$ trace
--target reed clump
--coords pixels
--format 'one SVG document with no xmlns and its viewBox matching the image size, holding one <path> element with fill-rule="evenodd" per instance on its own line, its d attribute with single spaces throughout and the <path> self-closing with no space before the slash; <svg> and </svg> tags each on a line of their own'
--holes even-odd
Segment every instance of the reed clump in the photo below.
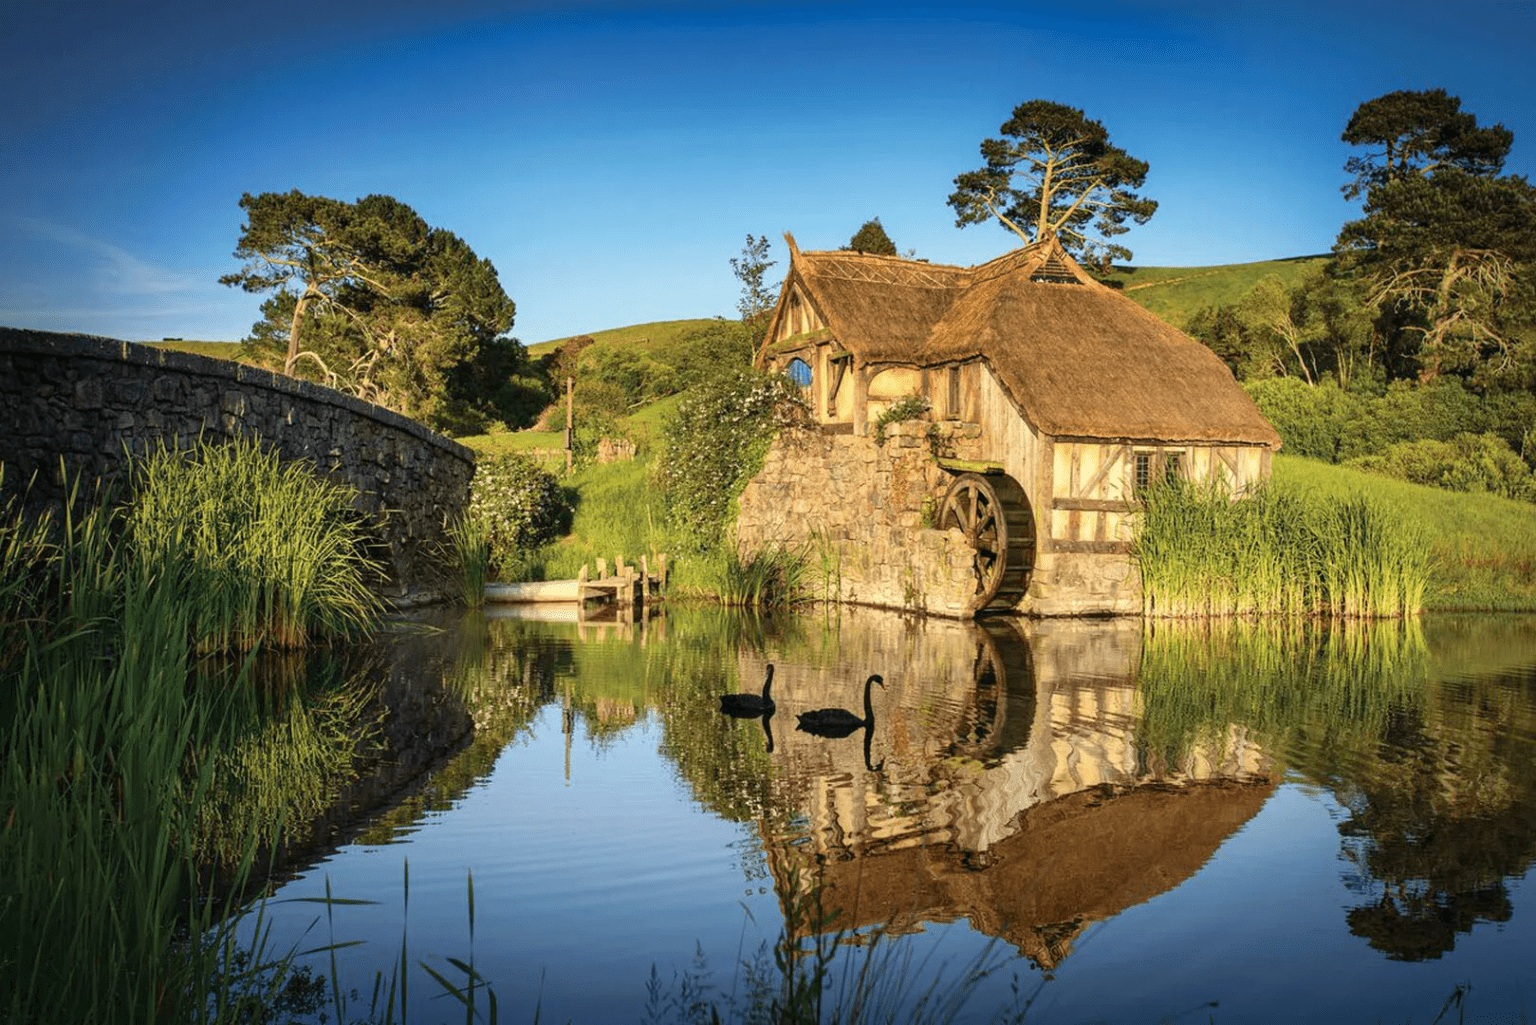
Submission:
<svg viewBox="0 0 1536 1025">
<path fill-rule="evenodd" d="M 300 648 L 320 637 L 349 635 L 368 629 L 381 612 L 381 604 L 368 585 L 381 574 L 381 567 L 367 555 L 369 539 L 361 518 L 353 511 L 356 489 L 323 480 L 304 462 L 281 463 L 273 450 L 264 451 L 255 439 L 237 439 L 224 444 L 201 442 L 188 452 L 162 448 L 133 464 L 133 499 L 124 514 L 135 557 L 166 572 L 172 559 L 186 560 L 187 585 L 193 593 L 191 630 L 200 651 L 247 649 L 258 643 L 277 648 Z"/>
<path fill-rule="evenodd" d="M 277 777 L 344 760 L 333 729 L 294 744 L 281 731 L 308 730 L 317 720 L 267 712 L 275 733 L 252 717 L 252 657 L 215 662 L 198 652 L 291 645 L 368 628 L 379 606 L 364 584 L 370 571 L 347 492 L 318 480 L 301 467 L 283 468 L 251 441 L 223 447 L 201 446 L 189 455 L 159 452 L 134 467 L 132 500 L 74 492 L 60 513 L 29 517 L 13 504 L 0 511 L 0 1020 L 21 1022 L 256 1021 L 304 996 L 309 981 L 285 958 L 238 941 L 235 899 L 212 900 L 202 866 L 211 840 L 210 815 L 222 810 L 216 856 L 233 865 L 231 894 L 240 892 L 260 843 L 271 840 L 292 809 L 275 806 Z M 253 787 L 269 800 L 234 815 L 224 799 Z M 355 712 L 348 699 L 331 712 L 345 720 Z"/>
<path fill-rule="evenodd" d="M 492 528 L 485 518 L 469 513 L 450 523 L 446 531 L 448 563 L 456 569 L 456 577 L 460 590 L 460 601 L 469 608 L 477 608 L 484 604 L 486 584 L 490 582 L 494 574 Z"/>
<path fill-rule="evenodd" d="M 709 571 L 711 589 L 725 605 L 762 609 L 788 606 L 804 599 L 809 559 L 803 547 L 773 543 L 751 552 L 741 552 L 734 545 L 725 544 L 711 560 Z"/>
<path fill-rule="evenodd" d="M 1363 496 L 1335 497 L 1299 494 L 1262 485 L 1234 501 L 1222 486 L 1171 480 L 1145 490 L 1132 551 L 1141 575 L 1144 615 L 1156 617 L 1215 617 L 1261 615 L 1379 618 L 1413 616 L 1422 610 L 1431 569 L 1428 541 L 1415 526 L 1397 521 L 1384 508 Z"/>
</svg>

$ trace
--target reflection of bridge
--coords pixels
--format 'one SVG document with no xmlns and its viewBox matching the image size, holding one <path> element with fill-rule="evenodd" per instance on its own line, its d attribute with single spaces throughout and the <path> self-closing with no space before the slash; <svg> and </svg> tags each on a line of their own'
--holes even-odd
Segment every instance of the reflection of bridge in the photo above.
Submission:
<svg viewBox="0 0 1536 1025">
<path fill-rule="evenodd" d="M 814 852 L 820 867 L 797 865 L 800 878 L 822 875 L 824 906 L 841 908 L 840 928 L 885 924 L 900 928 L 966 917 L 979 929 L 1003 937 L 1044 966 L 1058 962 L 1085 923 L 1106 918 L 1186 880 L 1263 804 L 1273 789 L 1266 755 L 1235 729 L 1218 741 L 1179 752 L 1166 763 L 1140 738 L 1134 675 L 1141 644 L 1140 624 L 1108 621 L 962 623 L 932 620 L 915 623 L 845 611 L 837 639 L 843 666 L 815 670 L 798 667 L 792 655 L 779 658 L 775 685 L 782 721 L 774 724 L 783 798 L 808 817 L 809 845 L 788 845 L 789 836 L 764 837 L 770 861 L 782 885 L 793 862 Z M 830 704 L 859 707 L 859 684 L 867 671 L 883 672 L 888 688 L 877 693 L 870 769 L 857 738 L 832 743 L 793 732 L 793 710 Z M 741 679 L 761 678 L 762 665 L 743 659 Z"/>
</svg>

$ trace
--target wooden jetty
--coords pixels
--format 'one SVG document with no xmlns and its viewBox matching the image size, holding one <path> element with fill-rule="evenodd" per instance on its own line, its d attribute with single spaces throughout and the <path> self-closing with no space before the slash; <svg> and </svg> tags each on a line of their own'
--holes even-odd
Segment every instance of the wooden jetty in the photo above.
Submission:
<svg viewBox="0 0 1536 1025">
<path fill-rule="evenodd" d="M 490 603 L 554 603 L 582 605 L 589 601 L 613 603 L 622 608 L 644 604 L 662 598 L 669 574 L 666 554 L 657 556 L 658 569 L 652 572 L 647 557 L 642 556 L 638 564 L 626 564 L 622 556 L 616 559 L 611 573 L 606 558 L 597 558 L 595 577 L 584 564 L 574 580 L 486 584 L 485 600 Z"/>
</svg>

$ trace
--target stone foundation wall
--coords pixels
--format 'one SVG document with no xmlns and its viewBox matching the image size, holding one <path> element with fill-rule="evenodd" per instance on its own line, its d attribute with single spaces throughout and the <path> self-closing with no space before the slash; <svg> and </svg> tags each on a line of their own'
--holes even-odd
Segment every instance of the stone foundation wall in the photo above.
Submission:
<svg viewBox="0 0 1536 1025">
<path fill-rule="evenodd" d="M 464 510 L 475 463 L 473 451 L 389 410 L 321 386 L 231 362 L 103 338 L 0 328 L 0 456 L 7 493 L 25 493 L 29 505 L 56 505 L 65 498 L 61 464 L 71 482 L 118 477 L 128 453 L 144 454 L 158 444 L 185 448 L 203 437 L 254 436 L 275 447 L 284 461 L 304 459 L 335 480 L 359 489 L 358 509 L 380 523 L 381 540 L 389 549 L 391 577 L 383 589 L 392 597 L 431 594 L 442 576 L 436 554 L 445 522 Z"/>
<path fill-rule="evenodd" d="M 740 495 L 736 542 L 747 551 L 773 543 L 808 543 L 810 585 L 825 599 L 952 617 L 967 617 L 975 586 L 973 555 L 959 530 L 942 531 L 923 526 L 934 514 L 951 476 L 937 465 L 930 450 L 929 429 L 963 432 L 963 426 L 912 421 L 888 425 L 886 442 L 850 434 L 827 434 L 814 429 L 783 432 L 768 452 L 763 469 Z"/>
<path fill-rule="evenodd" d="M 1045 617 L 1078 616 L 1139 615 L 1142 610 L 1140 579 L 1130 555 L 1116 553 L 1042 552 L 1037 555 L 1028 590 L 1018 607 L 1022 614 Z"/>
<path fill-rule="evenodd" d="M 972 553 L 959 531 L 927 528 L 954 476 L 938 466 L 933 452 L 968 461 L 982 458 L 976 425 L 948 422 L 910 421 L 888 425 L 883 445 L 871 437 L 806 430 L 784 433 L 771 447 L 762 470 L 741 495 L 736 541 L 746 551 L 773 543 L 807 544 L 811 587 L 824 599 L 966 618 L 975 589 Z M 1027 593 L 1016 608 L 1020 614 L 1043 617 L 1137 615 L 1141 612 L 1140 580 L 1130 556 L 1118 553 L 1055 551 L 1049 543 L 1037 551 Z"/>
</svg>

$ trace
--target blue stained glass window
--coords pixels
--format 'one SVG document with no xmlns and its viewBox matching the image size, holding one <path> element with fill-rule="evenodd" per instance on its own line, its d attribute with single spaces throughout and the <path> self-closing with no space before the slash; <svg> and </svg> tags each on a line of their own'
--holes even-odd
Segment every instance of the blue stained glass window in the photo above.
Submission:
<svg viewBox="0 0 1536 1025">
<path fill-rule="evenodd" d="M 809 387 L 813 379 L 813 373 L 811 367 L 805 362 L 798 358 L 791 361 L 786 369 L 786 373 L 793 382 L 801 387 Z"/>
</svg>

